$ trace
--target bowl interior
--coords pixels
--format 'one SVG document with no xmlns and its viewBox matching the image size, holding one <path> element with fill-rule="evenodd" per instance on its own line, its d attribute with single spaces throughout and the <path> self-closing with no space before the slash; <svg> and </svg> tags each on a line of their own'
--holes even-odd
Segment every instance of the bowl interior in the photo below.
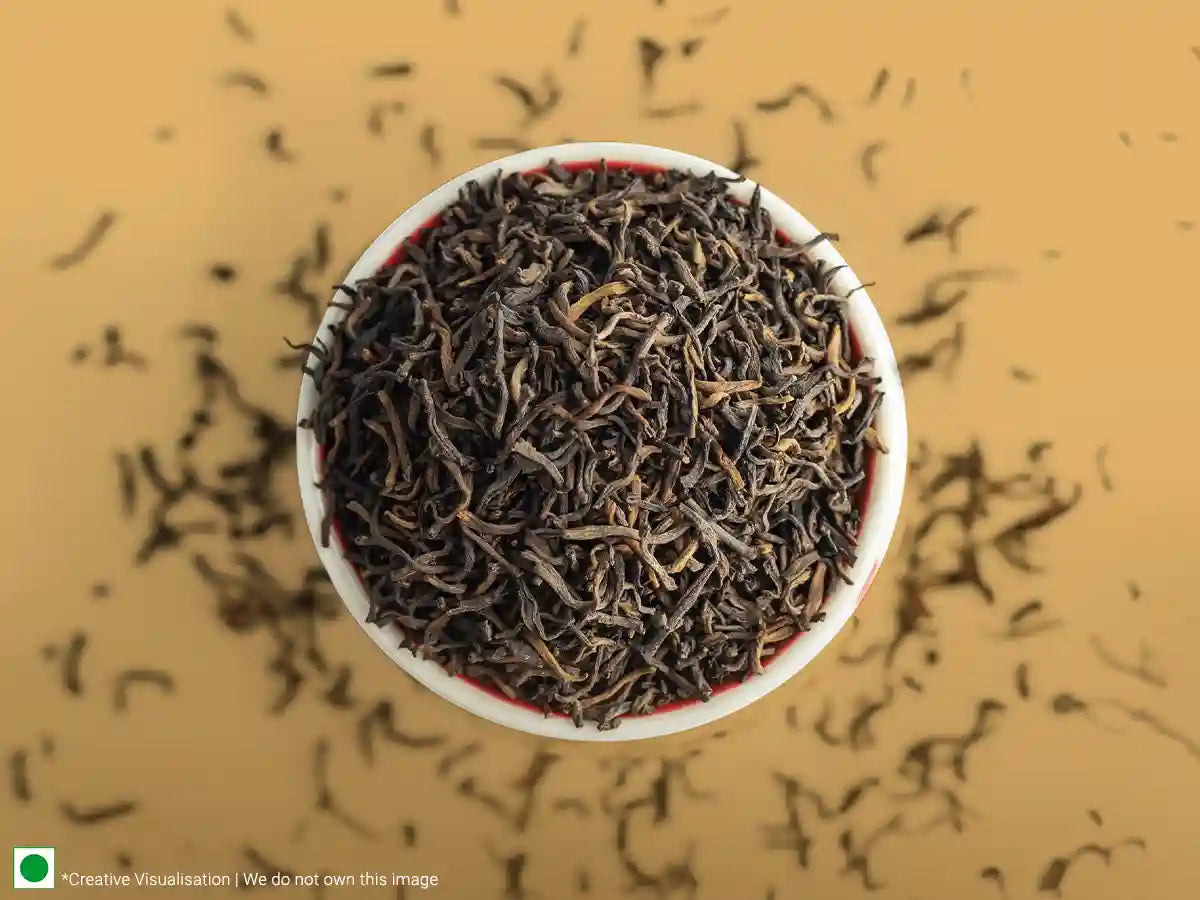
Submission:
<svg viewBox="0 0 1200 900">
<path fill-rule="evenodd" d="M 542 711 L 464 676 L 451 676 L 435 662 L 419 659 L 401 646 L 404 636 L 397 625 L 374 626 L 366 622 L 370 604 L 363 583 L 346 558 L 335 522 L 328 548 L 320 541 L 325 499 L 315 485 L 323 473 L 322 452 L 309 428 L 298 428 L 298 465 L 303 506 L 317 550 L 338 594 L 365 631 L 396 664 L 443 698 L 498 724 L 539 735 L 578 740 L 633 740 L 683 731 L 719 719 L 772 691 L 811 661 L 847 621 L 873 580 L 895 527 L 906 468 L 907 439 L 904 403 L 896 360 L 881 321 L 860 281 L 830 242 L 821 241 L 809 250 L 810 259 L 841 268 L 833 277 L 832 291 L 850 298 L 846 309 L 854 354 L 873 357 L 883 396 L 875 426 L 889 453 L 870 452 L 867 477 L 856 498 L 861 514 L 858 558 L 850 573 L 850 583 L 837 583 L 826 596 L 824 620 L 778 646 L 764 664 L 765 672 L 743 681 L 714 686 L 713 696 L 705 703 L 697 699 L 676 702 L 643 715 L 622 717 L 620 728 L 602 732 L 590 723 L 578 729 L 566 716 Z M 498 174 L 527 173 L 543 170 L 552 159 L 569 170 L 596 169 L 604 161 L 611 168 L 631 168 L 646 172 L 670 169 L 735 178 L 736 174 L 711 162 L 664 149 L 627 144 L 572 144 L 525 152 L 472 170 L 440 187 L 403 214 L 367 249 L 343 280 L 351 284 L 402 258 L 404 242 L 439 224 L 442 212 L 457 199 L 459 189 L 470 181 L 485 180 Z M 781 238 L 792 243 L 807 243 L 821 233 L 808 220 L 763 188 L 760 199 Z M 311 378 L 303 378 L 297 419 L 305 420 L 318 398 Z M 329 336 L 329 329 L 346 315 L 345 310 L 329 306 L 316 337 Z M 757 185 L 744 180 L 729 185 L 729 193 L 739 202 L 748 202 Z"/>
</svg>

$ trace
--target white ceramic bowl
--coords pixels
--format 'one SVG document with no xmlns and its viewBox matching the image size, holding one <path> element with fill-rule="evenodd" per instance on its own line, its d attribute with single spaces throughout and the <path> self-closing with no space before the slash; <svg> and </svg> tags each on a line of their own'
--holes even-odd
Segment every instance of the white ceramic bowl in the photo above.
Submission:
<svg viewBox="0 0 1200 900">
<path fill-rule="evenodd" d="M 898 518 L 907 466 L 907 430 L 905 404 L 895 355 L 878 313 L 852 269 L 843 267 L 833 278 L 833 291 L 850 295 L 847 312 L 852 331 L 863 354 L 873 358 L 884 396 L 875 426 L 889 453 L 874 455 L 856 562 L 848 584 L 838 583 L 827 599 L 824 620 L 793 640 L 767 662 L 764 673 L 716 691 L 708 702 L 693 701 L 641 716 L 623 718 L 618 728 L 602 732 L 590 724 L 577 728 L 568 718 L 543 714 L 485 690 L 465 678 L 449 676 L 437 663 L 416 658 L 409 650 L 399 648 L 403 637 L 396 626 L 367 625 L 369 598 L 334 534 L 328 548 L 321 545 L 320 533 L 326 505 L 316 485 L 321 473 L 319 448 L 310 429 L 298 428 L 298 467 L 303 508 L 320 559 L 348 610 L 384 653 L 411 676 L 444 699 L 489 721 L 535 735 L 580 741 L 628 741 L 668 735 L 713 722 L 744 707 L 783 684 L 813 660 L 847 622 L 868 589 L 888 547 Z M 469 181 L 544 168 L 552 159 L 564 164 L 606 161 L 611 165 L 625 163 L 736 178 L 727 168 L 700 158 L 653 146 L 606 142 L 584 142 L 528 150 L 473 169 L 442 185 L 404 212 L 370 245 L 343 280 L 349 284 L 373 274 L 390 259 L 401 243 L 456 200 L 461 188 Z M 820 230 L 780 198 L 763 189 L 760 204 L 770 214 L 777 229 L 797 244 L 816 237 Z M 313 381 L 305 376 L 301 385 L 298 419 L 309 417 L 318 396 Z M 845 266 L 845 260 L 827 240 L 814 246 L 809 254 L 831 266 Z M 748 180 L 729 185 L 729 194 L 748 203 L 757 184 Z M 316 337 L 329 337 L 328 328 L 346 315 L 344 309 L 328 308 Z"/>
</svg>

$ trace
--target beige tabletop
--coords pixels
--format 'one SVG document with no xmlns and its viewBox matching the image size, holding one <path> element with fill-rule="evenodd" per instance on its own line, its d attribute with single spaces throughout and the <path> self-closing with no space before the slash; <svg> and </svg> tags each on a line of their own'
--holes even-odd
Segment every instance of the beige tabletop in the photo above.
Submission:
<svg viewBox="0 0 1200 900">
<path fill-rule="evenodd" d="M 877 2 L 440 0 L 12 0 L 0 6 L 1 270 L 5 282 L 3 464 L 7 477 L 2 563 L 0 844 L 55 848 L 58 888 L 88 891 L 65 875 L 138 876 L 289 872 L 289 895 L 474 898 L 998 898 L 1180 899 L 1200 895 L 1200 715 L 1190 685 L 1200 682 L 1197 606 L 1194 357 L 1199 229 L 1200 9 L 1190 2 Z M 662 742 L 593 746 L 536 741 L 483 723 L 435 698 L 386 661 L 314 575 L 317 559 L 299 517 L 289 431 L 299 380 L 283 339 L 308 340 L 312 311 L 364 246 L 405 207 L 448 177 L 510 151 L 570 138 L 651 142 L 742 167 L 830 232 L 871 290 L 905 362 L 914 466 L 898 538 L 858 618 L 810 668 L 763 701 L 709 728 Z M 386 887 L 318 886 L 325 877 L 380 875 Z M 219 393 L 209 425 L 191 420 L 206 384 Z M 187 473 L 240 499 L 195 490 Z"/>
</svg>

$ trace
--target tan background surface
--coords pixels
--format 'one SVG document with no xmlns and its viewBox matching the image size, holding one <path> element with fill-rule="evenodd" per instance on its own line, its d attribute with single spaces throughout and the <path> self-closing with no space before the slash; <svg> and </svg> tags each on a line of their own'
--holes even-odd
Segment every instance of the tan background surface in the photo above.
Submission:
<svg viewBox="0 0 1200 900">
<path fill-rule="evenodd" d="M 0 356 L 7 518 L 2 534 L 0 843 L 56 846 L 59 871 L 248 871 L 247 847 L 292 872 L 438 874 L 442 898 L 674 897 L 985 898 L 1034 896 L 1168 900 L 1200 895 L 1200 718 L 1191 686 L 1200 681 L 1194 512 L 1200 493 L 1189 456 L 1196 433 L 1190 336 L 1200 324 L 1195 268 L 1200 200 L 1194 149 L 1200 135 L 1200 13 L 1194 4 L 1091 2 L 802 4 L 743 0 L 718 24 L 697 24 L 720 0 L 621 0 L 604 4 L 463 0 L 457 17 L 435 0 L 236 1 L 255 40 L 240 39 L 224 20 L 227 2 L 11 0 L 0 7 L 0 193 L 5 352 Z M 189 560 L 196 551 L 229 570 L 236 542 L 204 534 L 135 567 L 149 514 L 121 515 L 113 454 L 155 445 L 168 471 L 196 391 L 180 324 L 207 321 L 222 330 L 220 352 L 248 395 L 286 420 L 294 405 L 296 373 L 275 368 L 283 334 L 306 340 L 306 315 L 273 289 L 321 220 L 329 224 L 335 258 L 328 284 L 403 207 L 449 176 L 503 152 L 475 148 L 478 136 L 518 136 L 529 145 L 595 137 L 663 144 L 731 163 L 735 119 L 743 121 L 759 179 L 834 232 L 889 323 L 916 304 L 927 281 L 954 268 L 1008 267 L 1010 278 L 978 283 L 950 317 L 893 333 L 901 353 L 921 352 L 962 324 L 965 343 L 957 368 L 908 380 L 913 441 L 952 454 L 976 439 L 996 476 L 1029 470 L 1028 445 L 1052 440 L 1041 462 L 1063 492 L 1082 484 L 1082 503 L 1029 541 L 1039 572 L 1022 574 L 985 547 L 988 537 L 1038 507 L 1034 500 L 992 504 L 972 533 L 996 602 L 966 588 L 925 589 L 922 633 L 856 666 L 846 661 L 894 632 L 906 546 L 897 544 L 858 620 L 807 672 L 752 709 L 677 741 L 603 748 L 540 744 L 473 720 L 406 681 L 344 615 L 319 625 L 328 671 L 298 663 L 303 685 L 286 711 L 270 713 L 279 685 L 270 630 L 230 633 Z M 380 743 L 369 765 L 357 742 L 358 721 L 383 698 L 392 700 L 401 728 L 441 742 L 417 748 Z M 315 557 L 304 534 L 245 543 L 282 584 L 294 585 Z M 496 74 L 536 83 L 548 69 L 562 86 L 562 104 L 528 128 Z M 934 209 L 970 206 L 957 256 L 940 239 L 904 245 L 903 232 Z M 70 362 L 73 347 L 95 345 L 113 323 L 148 368 Z M 770 115 L 753 106 L 803 81 L 827 96 L 838 118 L 823 124 L 804 101 Z M 117 222 L 85 262 L 60 272 L 50 266 L 108 208 Z M 114 709 L 115 680 L 130 666 L 169 671 L 175 693 L 139 685 L 125 710 Z M 639 92 L 636 41 L 643 34 L 667 46 L 651 101 Z M 62 806 L 92 807 L 133 800 L 134 812 L 92 825 L 69 823 Z M 333 811 L 318 809 L 312 759 L 317 741 L 328 741 Z M 77 631 L 87 634 L 78 696 L 63 690 L 64 648 Z M 962 532 L 949 527 L 921 544 L 926 568 L 962 549 Z M 321 699 L 343 663 L 352 668 L 349 709 Z M 372 103 L 406 102 L 378 137 L 365 127 Z M 913 482 L 904 522 L 911 529 L 931 508 L 919 495 L 933 462 Z M 671 120 L 646 119 L 643 107 L 697 101 L 703 109 Z M 368 67 L 401 58 L 417 67 L 410 78 L 368 79 Z M 867 184 L 857 162 L 863 147 L 882 139 L 877 184 Z M 262 142 L 269 128 L 283 127 L 294 162 L 272 160 Z M 235 69 L 261 75 L 267 95 L 221 83 Z M 216 431 L 204 452 L 236 456 L 240 435 Z M 432 166 L 416 136 L 432 122 L 443 159 Z M 1033 597 L 1045 604 L 1002 640 L 1010 615 Z M 221 285 L 206 274 L 218 260 L 237 266 L 238 280 Z M 588 21 L 579 56 L 565 54 L 573 21 Z M 976 743 L 968 740 L 979 704 L 995 708 Z M 1094 457 L 1106 445 L 1113 490 L 1103 489 Z M 864 101 L 881 66 L 892 78 L 875 103 Z M 290 462 L 276 488 L 295 509 Z M 9 787 L 12 765 L 26 772 L 28 797 Z M 1013 671 L 1025 662 L 1030 697 L 1018 696 Z M 1146 653 L 1150 674 L 1119 670 Z M 703 46 L 684 59 L 678 42 L 699 37 Z M 1058 857 L 1072 861 L 1055 889 Z"/>
</svg>

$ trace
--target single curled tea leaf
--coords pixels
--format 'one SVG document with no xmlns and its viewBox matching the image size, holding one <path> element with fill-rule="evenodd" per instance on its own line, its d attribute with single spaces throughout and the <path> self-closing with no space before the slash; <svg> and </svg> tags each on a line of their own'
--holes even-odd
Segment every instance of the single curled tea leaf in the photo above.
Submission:
<svg viewBox="0 0 1200 900">
<path fill-rule="evenodd" d="M 64 270 L 71 268 L 85 261 L 99 246 L 117 221 L 117 214 L 112 211 L 104 211 L 99 216 L 89 227 L 77 244 L 70 249 L 52 258 L 50 264 L 53 269 Z"/>
<path fill-rule="evenodd" d="M 740 121 L 734 121 L 733 126 L 735 146 L 734 157 L 727 167 L 734 172 L 743 175 L 760 164 L 761 160 L 753 156 L 748 145 L 748 140 L 744 123 Z"/>
<path fill-rule="evenodd" d="M 223 77 L 222 82 L 225 86 L 244 88 L 255 94 L 264 95 L 269 94 L 269 87 L 266 81 L 260 76 L 253 72 L 242 70 L 238 70 L 228 73 Z"/>
<path fill-rule="evenodd" d="M 60 803 L 60 811 L 69 823 L 83 826 L 97 825 L 127 816 L 137 811 L 138 803 L 134 801 L 121 801 L 112 803 L 90 807 L 80 807 L 70 802 Z"/>
<path fill-rule="evenodd" d="M 643 91 L 648 92 L 652 91 L 655 84 L 657 70 L 667 53 L 667 48 L 651 37 L 643 36 L 637 39 L 638 55 Z"/>
<path fill-rule="evenodd" d="M 881 140 L 869 143 L 861 152 L 859 159 L 860 168 L 867 183 L 872 185 L 878 182 L 876 159 L 881 152 L 887 148 L 887 142 Z"/>
<path fill-rule="evenodd" d="M 842 297 L 829 292 L 830 275 L 807 257 L 826 234 L 803 246 L 782 243 L 756 195 L 747 205 L 732 201 L 721 177 L 605 167 L 571 172 L 552 162 L 545 171 L 469 184 L 451 207 L 377 274 L 343 287 L 346 317 L 314 346 L 317 401 L 307 423 L 323 450 L 325 508 L 370 598 L 369 622 L 395 628 L 411 652 L 523 703 L 602 728 L 675 702 L 708 699 L 717 688 L 758 674 L 790 639 L 822 619 L 827 592 L 853 568 L 861 516 L 860 491 L 873 454 L 883 451 L 872 426 L 882 396 L 870 363 L 855 350 Z M 406 745 L 409 738 L 381 716 L 362 720 L 369 759 L 374 737 Z M 872 709 L 852 724 L 854 742 L 868 740 Z M 490 795 L 474 784 L 459 789 L 486 806 Z"/>
<path fill-rule="evenodd" d="M 11 793 L 17 802 L 23 804 L 30 802 L 33 798 L 28 769 L 28 753 L 24 750 L 18 750 L 9 755 L 9 776 Z"/>
<path fill-rule="evenodd" d="M 387 78 L 406 77 L 412 75 L 414 71 L 414 67 L 411 62 L 404 60 L 389 62 L 372 66 L 368 73 L 370 77 L 377 78 Z"/>
<path fill-rule="evenodd" d="M 890 70 L 886 67 L 878 70 L 866 99 L 866 104 L 872 104 L 880 98 L 889 82 L 890 78 Z"/>
<path fill-rule="evenodd" d="M 295 154 L 286 146 L 285 136 L 282 128 L 272 128 L 267 133 L 264 140 L 264 144 L 267 152 L 273 159 L 283 162 L 293 162 L 296 158 Z"/>
<path fill-rule="evenodd" d="M 759 112 L 768 113 L 779 112 L 789 107 L 797 100 L 804 100 L 811 104 L 822 121 L 831 122 L 836 118 L 832 105 L 825 97 L 809 85 L 801 83 L 795 83 L 781 94 L 758 101 L 755 106 Z"/>
<path fill-rule="evenodd" d="M 255 39 L 254 31 L 236 9 L 231 8 L 226 11 L 225 18 L 225 22 L 232 34 L 241 40 L 248 43 L 253 43 Z"/>
</svg>

